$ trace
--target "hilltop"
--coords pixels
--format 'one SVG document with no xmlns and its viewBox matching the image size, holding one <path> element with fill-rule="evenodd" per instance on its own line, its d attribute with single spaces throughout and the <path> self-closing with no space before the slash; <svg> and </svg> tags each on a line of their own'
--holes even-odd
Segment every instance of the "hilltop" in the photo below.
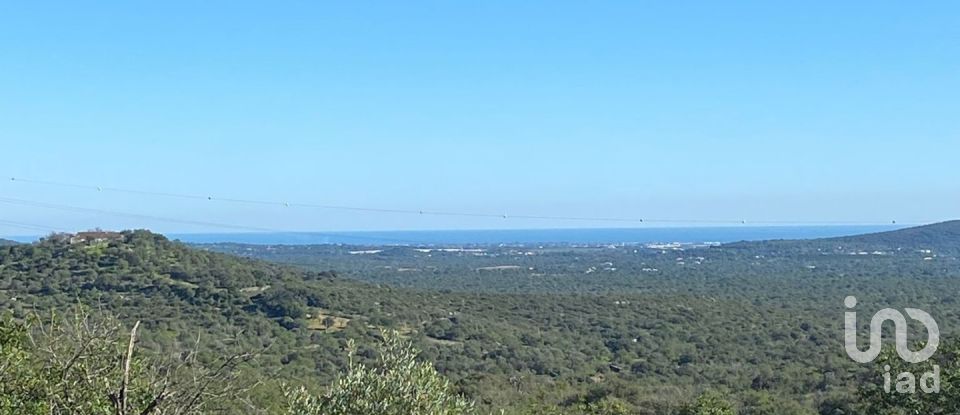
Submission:
<svg viewBox="0 0 960 415">
<path fill-rule="evenodd" d="M 0 239 L 0 246 L 7 246 L 20 244 L 18 242 L 1 238 Z"/>
<path fill-rule="evenodd" d="M 883 245 L 891 247 L 938 248 L 948 248 L 955 249 L 960 246 L 960 220 L 949 221 L 891 231 L 827 239 L 829 241 L 870 245 Z"/>
<path fill-rule="evenodd" d="M 140 297 L 145 301 L 159 299 L 170 301 L 177 299 L 186 301 L 213 300 L 229 305 L 231 301 L 238 301 L 237 305 L 243 305 L 240 297 L 249 298 L 245 294 L 256 288 L 297 281 L 333 278 L 331 273 L 306 272 L 289 267 L 194 249 L 151 232 L 139 230 L 120 232 L 82 232 L 75 234 L 54 234 L 32 244 L 19 244 L 4 247 L 0 252 L 0 273 L 8 291 L 21 291 L 29 298 L 42 302 L 63 294 L 84 296 L 93 293 L 99 296 L 110 294 L 124 295 L 125 303 Z"/>
<path fill-rule="evenodd" d="M 960 254 L 960 220 L 906 228 L 890 231 L 838 237 L 811 239 L 752 241 L 746 241 L 724 244 L 717 248 L 743 252 L 775 252 L 799 254 L 803 253 L 844 251 L 849 252 L 878 252 L 890 253 L 906 251 L 935 251 L 943 253 Z"/>
<path fill-rule="evenodd" d="M 238 347 L 253 350 L 275 343 L 270 353 L 288 353 L 295 343 L 290 331 L 297 319 L 302 321 L 308 313 L 326 302 L 336 304 L 341 297 L 354 300 L 350 294 L 355 292 L 350 281 L 339 281 L 333 273 L 304 271 L 287 266 L 194 249 L 151 232 L 139 230 L 119 232 L 83 232 L 75 234 L 54 234 L 34 243 L 0 247 L 0 308 L 10 311 L 15 318 L 24 318 L 35 312 L 46 313 L 53 310 L 68 311 L 77 301 L 95 308 L 103 308 L 127 321 L 142 320 L 144 327 L 144 346 L 156 350 L 179 347 L 180 343 L 195 342 L 198 330 L 203 334 L 201 341 L 212 347 L 240 332 Z M 333 355 L 337 347 L 335 343 L 327 346 Z"/>
</svg>

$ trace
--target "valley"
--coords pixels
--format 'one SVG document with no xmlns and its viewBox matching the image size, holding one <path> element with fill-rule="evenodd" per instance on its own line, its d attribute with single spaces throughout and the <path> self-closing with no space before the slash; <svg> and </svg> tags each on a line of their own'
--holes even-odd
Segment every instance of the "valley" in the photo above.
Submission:
<svg viewBox="0 0 960 415">
<path fill-rule="evenodd" d="M 366 360 L 381 328 L 399 331 L 464 395 L 485 410 L 525 413 L 533 408 L 575 411 L 580 405 L 615 402 L 633 413 L 677 413 L 703 393 L 720 392 L 743 413 L 835 414 L 857 412 L 863 382 L 873 382 L 874 367 L 857 365 L 843 354 L 843 297 L 854 294 L 865 309 L 885 307 L 933 309 L 946 339 L 956 336 L 960 307 L 956 302 L 960 274 L 958 222 L 885 234 L 815 240 L 752 242 L 696 246 L 679 245 L 416 247 L 401 246 L 182 244 L 145 231 L 128 231 L 105 238 L 49 237 L 40 242 L 0 248 L 0 303 L 16 318 L 82 303 L 112 311 L 125 321 L 143 320 L 143 345 L 154 352 L 175 349 L 197 335 L 210 350 L 223 349 L 220 338 L 236 338 L 231 347 L 267 350 L 252 366 L 250 376 L 268 372 L 278 380 L 323 388 L 345 367 L 342 351 L 350 339 L 357 341 Z M 259 385 L 265 397 L 280 384 L 269 382 Z"/>
</svg>

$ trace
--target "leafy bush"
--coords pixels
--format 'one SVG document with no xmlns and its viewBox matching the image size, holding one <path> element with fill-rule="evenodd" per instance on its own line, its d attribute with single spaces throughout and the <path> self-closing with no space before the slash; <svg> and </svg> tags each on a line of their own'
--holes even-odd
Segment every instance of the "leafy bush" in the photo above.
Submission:
<svg viewBox="0 0 960 415">
<path fill-rule="evenodd" d="M 379 356 L 376 366 L 371 367 L 355 361 L 356 347 L 352 341 L 348 342 L 349 369 L 324 395 L 312 395 L 303 387 L 288 391 L 287 396 L 290 402 L 289 413 L 293 415 L 364 415 L 369 414 L 392 415 L 457 415 L 474 413 L 473 404 L 455 393 L 449 382 L 440 375 L 429 362 L 417 361 L 418 352 L 397 333 L 384 331 L 378 350 Z"/>
<path fill-rule="evenodd" d="M 713 392 L 706 392 L 699 397 L 694 404 L 682 411 L 681 415 L 734 415 L 735 413 L 730 403 L 723 398 L 719 393 Z"/>
<path fill-rule="evenodd" d="M 201 414 L 214 409 L 222 410 L 236 403 L 235 398 L 245 396 L 246 389 L 237 387 L 234 382 L 239 364 L 249 359 L 252 355 L 233 355 L 207 367 L 198 361 L 196 351 L 184 350 L 175 361 L 163 362 L 142 357 L 135 350 L 139 321 L 129 332 L 113 317 L 94 318 L 82 308 L 78 308 L 75 314 L 65 318 L 54 315 L 45 320 L 35 316 L 22 323 L 8 318 L 0 320 L 0 415 L 100 415 Z"/>
</svg>

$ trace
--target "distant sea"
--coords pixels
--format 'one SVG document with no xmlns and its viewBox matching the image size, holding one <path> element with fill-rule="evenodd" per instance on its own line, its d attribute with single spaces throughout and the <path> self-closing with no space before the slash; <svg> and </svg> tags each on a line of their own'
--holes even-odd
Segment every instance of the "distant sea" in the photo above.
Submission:
<svg viewBox="0 0 960 415">
<path fill-rule="evenodd" d="M 852 235 L 893 230 L 905 227 L 893 225 L 859 226 L 741 226 L 707 227 L 620 228 L 496 230 L 380 231 L 349 232 L 255 233 L 212 233 L 168 234 L 170 238 L 192 243 L 206 243 L 229 242 L 251 244 L 342 244 L 365 245 L 443 245 L 500 244 L 603 244 L 672 242 L 690 243 L 727 242 L 784 239 L 808 239 Z"/>
</svg>

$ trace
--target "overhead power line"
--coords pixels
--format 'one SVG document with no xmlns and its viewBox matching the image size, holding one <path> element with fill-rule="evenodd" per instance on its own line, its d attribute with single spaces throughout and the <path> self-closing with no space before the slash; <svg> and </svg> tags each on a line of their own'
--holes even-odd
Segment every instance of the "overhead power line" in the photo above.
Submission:
<svg viewBox="0 0 960 415">
<path fill-rule="evenodd" d="M 368 236 L 345 233 L 338 233 L 303 231 L 292 231 L 266 227 L 252 226 L 183 219 L 123 212 L 61 204 L 41 202 L 14 198 L 0 197 L 0 203 L 6 204 L 32 207 L 96 215 L 106 215 L 116 217 L 124 217 L 140 220 L 173 223 L 252 232 L 260 232 L 281 234 L 302 235 L 306 234 L 341 239 L 350 239 L 380 242 L 384 241 L 402 244 L 429 244 L 421 241 L 374 236 Z"/>
<path fill-rule="evenodd" d="M 49 226 L 27 223 L 5 220 L 0 220 L 0 226 L 4 226 L 21 229 L 44 232 L 55 232 L 61 230 L 57 228 Z"/>
<path fill-rule="evenodd" d="M 201 195 L 93 185 L 10 177 L 9 182 L 89 190 L 99 192 L 107 192 L 137 195 L 185 199 L 213 202 L 273 206 L 292 208 L 304 208 L 375 213 L 386 213 L 425 216 L 444 216 L 501 219 L 520 219 L 529 220 L 624 223 L 642 224 L 647 223 L 676 224 L 744 224 L 775 225 L 826 225 L 830 224 L 859 225 L 897 224 L 896 220 L 882 221 L 844 221 L 832 220 L 822 221 L 800 220 L 761 220 L 729 219 L 679 219 L 571 216 L 522 214 L 449 211 L 426 209 L 403 209 L 353 206 L 334 204 L 321 204 L 290 201 L 264 200 L 218 196 L 213 194 Z"/>
</svg>

